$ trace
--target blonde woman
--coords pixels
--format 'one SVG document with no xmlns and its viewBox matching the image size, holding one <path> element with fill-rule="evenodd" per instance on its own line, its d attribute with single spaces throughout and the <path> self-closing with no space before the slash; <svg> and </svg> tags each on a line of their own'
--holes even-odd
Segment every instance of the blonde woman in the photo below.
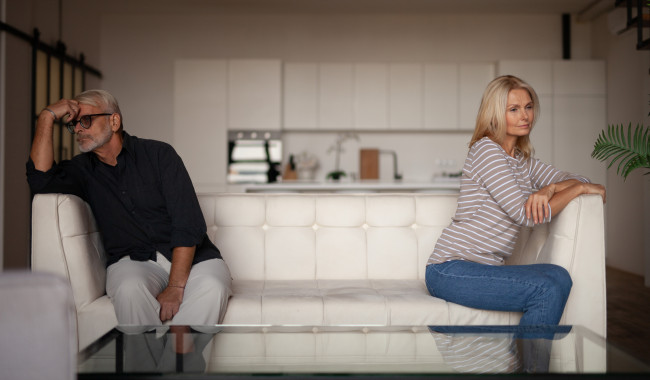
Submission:
<svg viewBox="0 0 650 380">
<path fill-rule="evenodd" d="M 540 110 L 538 98 L 533 88 L 519 78 L 512 76 L 502 76 L 493 80 L 487 87 L 483 95 L 469 152 L 463 168 L 458 208 L 450 226 L 443 231 L 428 261 L 426 271 L 426 285 L 432 295 L 454 303 L 480 309 L 523 312 L 519 325 L 558 325 L 572 285 L 569 273 L 560 266 L 549 264 L 506 266 L 503 261 L 512 254 L 521 227 L 548 222 L 574 198 L 582 194 L 600 194 L 605 202 L 605 187 L 591 183 L 587 178 L 561 171 L 532 157 L 532 148 L 529 137 Z"/>
</svg>

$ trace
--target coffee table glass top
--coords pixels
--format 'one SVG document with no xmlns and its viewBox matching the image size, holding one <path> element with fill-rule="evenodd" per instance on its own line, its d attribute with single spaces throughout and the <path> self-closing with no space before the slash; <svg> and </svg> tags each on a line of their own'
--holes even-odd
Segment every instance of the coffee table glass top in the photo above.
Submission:
<svg viewBox="0 0 650 380">
<path fill-rule="evenodd" d="M 218 374 L 242 376 L 282 375 L 304 377 L 310 375 L 356 376 L 399 375 L 488 374 L 519 374 L 536 373 L 559 374 L 650 374 L 650 366 L 608 344 L 605 339 L 581 326 L 537 327 L 522 328 L 515 326 L 427 326 L 420 327 L 372 326 L 337 326 L 333 327 L 289 326 L 174 326 L 153 327 L 119 326 L 79 354 L 78 368 L 79 378 L 181 377 L 193 374 L 193 378 Z"/>
</svg>

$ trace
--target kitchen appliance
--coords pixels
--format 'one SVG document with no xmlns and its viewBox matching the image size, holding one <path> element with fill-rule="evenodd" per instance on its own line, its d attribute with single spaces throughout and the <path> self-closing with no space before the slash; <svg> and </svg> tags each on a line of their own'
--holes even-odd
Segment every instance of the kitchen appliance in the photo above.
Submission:
<svg viewBox="0 0 650 380">
<path fill-rule="evenodd" d="M 228 164 L 227 179 L 228 183 L 267 183 L 276 182 L 280 177 L 280 167 L 282 159 L 282 144 L 280 131 L 249 130 L 228 131 Z"/>
</svg>

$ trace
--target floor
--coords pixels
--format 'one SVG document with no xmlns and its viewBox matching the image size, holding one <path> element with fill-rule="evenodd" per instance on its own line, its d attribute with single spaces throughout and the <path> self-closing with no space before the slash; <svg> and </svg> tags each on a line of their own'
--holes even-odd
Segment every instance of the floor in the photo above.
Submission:
<svg viewBox="0 0 650 380">
<path fill-rule="evenodd" d="M 650 364 L 650 287 L 645 287 L 643 277 L 613 268 L 607 267 L 606 271 L 607 291 L 607 336 L 608 341 L 646 363 Z"/>
</svg>

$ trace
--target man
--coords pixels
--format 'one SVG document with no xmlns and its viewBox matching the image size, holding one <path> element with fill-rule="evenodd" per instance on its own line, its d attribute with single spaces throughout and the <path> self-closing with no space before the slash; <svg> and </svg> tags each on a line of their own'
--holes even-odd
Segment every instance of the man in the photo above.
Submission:
<svg viewBox="0 0 650 380">
<path fill-rule="evenodd" d="M 214 325 L 220 322 L 225 312 L 228 298 L 231 294 L 231 277 L 217 247 L 212 244 L 206 234 L 206 225 L 189 176 L 180 158 L 169 144 L 128 135 L 123 129 L 123 118 L 116 99 L 108 92 L 101 90 L 90 90 L 80 94 L 73 99 L 63 99 L 45 108 L 39 115 L 27 170 L 28 183 L 34 193 L 66 193 L 78 195 L 90 204 L 102 235 L 107 257 L 107 279 L 106 290 L 114 305 L 118 321 L 121 325 L 158 325 L 168 320 L 174 325 Z M 66 122 L 68 130 L 75 135 L 82 154 L 56 164 L 53 155 L 53 124 L 60 120 Z"/>
</svg>

